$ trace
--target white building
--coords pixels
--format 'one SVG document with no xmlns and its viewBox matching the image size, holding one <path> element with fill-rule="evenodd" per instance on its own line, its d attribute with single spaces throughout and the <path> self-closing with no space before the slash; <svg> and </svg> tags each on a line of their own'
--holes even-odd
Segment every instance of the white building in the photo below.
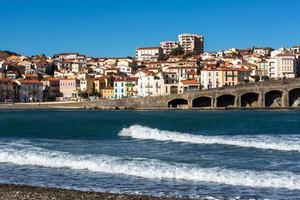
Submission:
<svg viewBox="0 0 300 200">
<path fill-rule="evenodd" d="M 203 88 L 204 89 L 216 88 L 224 86 L 223 85 L 222 79 L 223 80 L 222 74 L 222 70 L 220 69 L 204 69 L 202 70 L 201 71 L 201 76 L 200 81 L 201 79 L 201 85 Z"/>
<path fill-rule="evenodd" d="M 196 34 L 185 33 L 178 35 L 178 40 L 180 45 L 186 53 L 195 53 L 199 54 L 204 52 L 204 37 Z"/>
<path fill-rule="evenodd" d="M 163 51 L 161 47 L 146 47 L 144 48 L 137 48 L 136 51 L 136 57 L 137 61 L 144 62 L 142 61 L 147 61 L 156 62 L 160 60 L 163 56 Z"/>
<path fill-rule="evenodd" d="M 144 97 L 148 96 L 152 96 L 163 95 L 164 93 L 164 89 L 163 91 L 164 85 L 164 81 L 163 77 L 161 73 L 156 74 L 152 73 L 148 73 L 140 72 L 135 75 L 138 77 L 138 96 Z"/>
<path fill-rule="evenodd" d="M 117 68 L 118 67 L 120 72 L 123 73 L 128 74 L 132 74 L 132 69 L 131 64 L 133 63 L 125 60 L 121 60 L 123 61 L 119 61 L 117 64 Z"/>
<path fill-rule="evenodd" d="M 268 47 L 257 47 L 259 48 L 255 48 L 253 52 L 255 54 L 263 56 L 267 56 L 270 55 L 271 51 L 273 51 L 273 49 Z"/>
<path fill-rule="evenodd" d="M 160 43 L 160 47 L 163 49 L 163 53 L 167 55 L 171 53 L 172 50 L 177 48 L 179 47 L 178 42 L 174 41 L 164 41 Z"/>
<path fill-rule="evenodd" d="M 282 54 L 275 54 L 277 55 L 269 59 L 268 60 L 268 74 L 269 78 L 279 79 L 280 78 L 295 78 L 296 76 L 297 71 L 296 70 L 296 59 L 294 54 L 284 53 L 280 53 Z"/>
</svg>

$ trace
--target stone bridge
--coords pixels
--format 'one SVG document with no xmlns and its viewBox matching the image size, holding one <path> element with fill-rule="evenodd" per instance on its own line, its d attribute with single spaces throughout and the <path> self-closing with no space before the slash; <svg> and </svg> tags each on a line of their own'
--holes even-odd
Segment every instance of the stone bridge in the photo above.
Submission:
<svg viewBox="0 0 300 200">
<path fill-rule="evenodd" d="M 228 108 L 226 107 L 235 108 L 291 108 L 300 106 L 300 79 L 290 79 L 288 80 L 273 80 L 255 83 L 251 83 L 215 89 L 197 91 L 181 94 L 161 96 L 156 96 L 141 98 L 137 98 L 113 100 L 108 101 L 106 100 L 95 102 L 86 103 L 90 106 L 105 108 L 151 109 L 169 109 L 171 108 L 191 109 Z"/>
</svg>

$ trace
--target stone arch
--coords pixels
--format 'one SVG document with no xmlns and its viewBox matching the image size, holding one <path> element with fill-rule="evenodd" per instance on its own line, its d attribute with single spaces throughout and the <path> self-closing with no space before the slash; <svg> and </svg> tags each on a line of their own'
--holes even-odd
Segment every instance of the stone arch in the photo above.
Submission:
<svg viewBox="0 0 300 200">
<path fill-rule="evenodd" d="M 177 99 L 173 99 L 168 102 L 168 107 L 171 108 L 180 108 L 187 107 L 188 105 L 188 101 L 187 99 L 179 98 L 175 98 Z"/>
<path fill-rule="evenodd" d="M 259 98 L 260 94 L 256 92 L 247 92 L 243 94 L 240 97 L 241 103 L 241 107 L 258 107 L 259 103 Z"/>
<path fill-rule="evenodd" d="M 282 107 L 283 105 L 283 91 L 281 90 L 272 90 L 265 93 L 265 107 Z"/>
<path fill-rule="evenodd" d="M 202 97 L 197 97 L 192 100 L 192 107 L 212 107 L 212 98 L 210 97 L 204 96 L 200 96 Z"/>
<path fill-rule="evenodd" d="M 289 104 L 290 107 L 299 107 L 300 105 L 300 88 L 293 88 L 295 89 L 291 89 L 288 94 Z"/>
<path fill-rule="evenodd" d="M 217 107 L 232 107 L 236 104 L 235 103 L 236 96 L 231 94 L 226 94 L 222 95 L 218 97 L 217 98 Z"/>
</svg>

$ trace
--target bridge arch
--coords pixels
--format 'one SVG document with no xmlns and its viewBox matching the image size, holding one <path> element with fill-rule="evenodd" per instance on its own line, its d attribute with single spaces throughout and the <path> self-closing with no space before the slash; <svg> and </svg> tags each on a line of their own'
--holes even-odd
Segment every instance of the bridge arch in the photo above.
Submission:
<svg viewBox="0 0 300 200">
<path fill-rule="evenodd" d="M 242 107 L 258 107 L 259 103 L 259 99 L 260 93 L 256 92 L 247 92 L 245 93 L 240 96 L 241 106 Z"/>
<path fill-rule="evenodd" d="M 212 98 L 207 96 L 199 96 L 201 97 L 197 97 L 192 100 L 192 107 L 212 107 Z"/>
<path fill-rule="evenodd" d="M 285 91 L 279 90 L 272 90 L 265 93 L 265 107 L 282 107 L 283 105 L 283 92 Z"/>
<path fill-rule="evenodd" d="M 223 94 L 225 95 L 221 95 L 216 99 L 217 101 L 217 107 L 232 107 L 236 104 L 235 103 L 236 96 L 231 94 Z"/>
<path fill-rule="evenodd" d="M 300 88 L 296 88 L 292 89 L 288 92 L 289 106 L 292 107 L 299 107 L 300 105 Z"/>
<path fill-rule="evenodd" d="M 181 108 L 186 106 L 187 108 L 188 104 L 188 100 L 183 98 L 175 98 L 177 99 L 173 99 L 168 102 L 168 107 L 171 108 Z"/>
</svg>

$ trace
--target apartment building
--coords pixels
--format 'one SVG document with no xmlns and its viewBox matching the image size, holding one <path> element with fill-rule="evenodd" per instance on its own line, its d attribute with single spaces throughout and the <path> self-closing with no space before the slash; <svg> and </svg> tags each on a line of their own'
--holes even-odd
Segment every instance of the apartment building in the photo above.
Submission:
<svg viewBox="0 0 300 200">
<path fill-rule="evenodd" d="M 178 36 L 179 45 L 182 47 L 186 54 L 187 53 L 192 53 L 199 54 L 204 52 L 204 37 L 196 34 L 184 33 Z"/>
<path fill-rule="evenodd" d="M 163 51 L 161 47 L 146 47 L 144 48 L 137 48 L 136 51 L 136 57 L 137 61 L 141 62 L 148 61 L 152 62 L 156 62 L 162 59 L 163 55 Z"/>
<path fill-rule="evenodd" d="M 163 49 L 163 53 L 166 55 L 169 55 L 172 51 L 174 49 L 178 48 L 179 46 L 178 42 L 174 41 L 164 41 L 160 43 L 160 47 Z"/>
<path fill-rule="evenodd" d="M 43 101 L 43 83 L 37 80 L 15 80 L 14 82 L 14 86 L 15 98 L 17 101 L 24 102 L 39 102 Z"/>
<path fill-rule="evenodd" d="M 297 71 L 296 70 L 296 59 L 294 54 L 286 53 L 280 53 L 275 56 L 268 59 L 268 74 L 269 78 L 277 79 L 282 78 L 295 78 L 296 76 Z"/>
<path fill-rule="evenodd" d="M 114 98 L 118 99 L 128 97 L 136 96 L 137 94 L 137 87 L 136 89 L 138 79 L 133 77 L 128 77 L 126 78 L 120 78 L 115 80 L 114 85 Z"/>
<path fill-rule="evenodd" d="M 60 93 L 62 93 L 62 96 L 63 100 L 71 100 L 73 97 L 73 93 L 79 88 L 80 84 L 78 80 L 74 79 L 60 79 Z"/>
<path fill-rule="evenodd" d="M 225 67 L 221 68 L 205 69 L 201 70 L 201 85 L 203 89 L 217 88 L 225 86 L 233 86 L 243 82 L 248 79 L 249 75 L 250 77 L 251 70 L 240 68 L 228 68 Z"/>
</svg>

